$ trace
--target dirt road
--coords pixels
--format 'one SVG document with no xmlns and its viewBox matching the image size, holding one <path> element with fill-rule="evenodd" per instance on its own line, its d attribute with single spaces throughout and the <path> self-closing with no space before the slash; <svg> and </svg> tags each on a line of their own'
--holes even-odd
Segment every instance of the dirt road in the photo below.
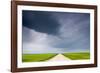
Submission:
<svg viewBox="0 0 100 73">
<path fill-rule="evenodd" d="M 61 54 L 59 54 L 54 57 L 48 60 L 49 61 L 66 61 L 70 60 L 70 59 L 66 57 Z"/>
</svg>

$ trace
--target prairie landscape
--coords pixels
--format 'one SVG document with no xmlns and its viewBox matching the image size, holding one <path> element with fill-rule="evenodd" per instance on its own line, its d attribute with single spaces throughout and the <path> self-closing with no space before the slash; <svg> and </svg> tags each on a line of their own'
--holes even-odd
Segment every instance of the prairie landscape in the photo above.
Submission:
<svg viewBox="0 0 100 73">
<path fill-rule="evenodd" d="M 79 60 L 86 60 L 90 59 L 90 13 L 71 12 L 50 11 L 47 11 L 23 10 L 22 13 L 22 51 L 22 62 L 33 62 L 52 61 L 56 60 L 58 61 Z"/>
<path fill-rule="evenodd" d="M 48 54 L 23 54 L 22 60 L 23 62 L 42 62 L 42 61 L 48 61 L 54 58 L 56 60 L 58 59 L 59 62 L 59 58 L 61 58 L 58 56 L 57 59 L 56 58 L 56 56 L 60 54 L 48 53 Z M 63 56 L 61 56 L 62 57 L 62 61 L 63 59 L 65 60 L 66 59 L 67 60 L 67 57 L 69 60 L 87 60 L 87 59 L 90 59 L 90 55 L 89 52 L 73 52 L 73 53 L 71 52 L 71 53 L 62 53 L 61 55 L 63 55 Z M 64 58 L 66 58 L 64 59 Z M 61 59 L 60 60 L 61 60 Z"/>
</svg>

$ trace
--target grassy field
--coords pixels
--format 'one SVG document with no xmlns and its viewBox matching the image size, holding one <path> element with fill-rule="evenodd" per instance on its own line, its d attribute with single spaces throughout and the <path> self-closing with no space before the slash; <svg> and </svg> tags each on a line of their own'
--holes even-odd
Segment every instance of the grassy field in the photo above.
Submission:
<svg viewBox="0 0 100 73">
<path fill-rule="evenodd" d="M 58 54 L 51 53 L 47 53 L 49 54 L 23 54 L 22 57 L 22 62 L 39 62 L 48 60 L 52 58 Z M 63 53 L 61 54 L 68 58 L 72 60 L 81 60 L 90 59 L 90 53 L 88 52 L 75 52 L 71 53 Z"/>
<path fill-rule="evenodd" d="M 70 58 L 72 60 L 81 60 L 90 59 L 90 53 L 88 52 L 76 52 L 74 53 L 63 53 L 64 56 Z"/>
<path fill-rule="evenodd" d="M 49 54 L 23 54 L 22 57 L 22 62 L 38 62 L 47 60 L 57 55 L 58 54 L 53 54 L 49 53 L 51 54 L 47 53 Z"/>
</svg>

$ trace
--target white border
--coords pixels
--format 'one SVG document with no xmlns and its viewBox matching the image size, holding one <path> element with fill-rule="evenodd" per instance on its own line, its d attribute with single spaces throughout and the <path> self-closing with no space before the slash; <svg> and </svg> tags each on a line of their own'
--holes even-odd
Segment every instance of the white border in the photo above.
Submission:
<svg viewBox="0 0 100 73">
<path fill-rule="evenodd" d="M 19 5 L 17 11 L 18 9 L 17 15 L 18 13 L 18 19 L 17 17 L 18 23 L 18 24 L 17 28 L 18 26 L 17 30 L 18 34 L 17 39 L 18 37 L 18 41 L 17 45 L 18 43 L 17 47 L 18 45 L 17 54 L 17 61 L 18 59 L 17 63 L 17 67 L 19 68 L 32 67 L 51 66 L 67 65 L 76 65 L 80 64 L 78 65 L 83 64 L 94 64 L 94 10 L 92 9 L 84 9 L 70 8 L 64 8 L 50 7 L 44 7 L 40 6 L 42 7 L 38 6 L 27 6 Z M 90 41 L 90 60 L 82 60 L 70 61 L 66 61 L 60 62 L 62 61 L 58 62 L 57 61 L 51 62 L 36 62 L 26 63 L 22 63 L 22 10 L 30 10 L 45 11 L 50 11 L 65 12 L 73 12 L 86 13 L 90 13 L 90 25 L 91 23 L 90 28 L 90 37 L 91 35 L 90 39 L 91 43 Z"/>
</svg>

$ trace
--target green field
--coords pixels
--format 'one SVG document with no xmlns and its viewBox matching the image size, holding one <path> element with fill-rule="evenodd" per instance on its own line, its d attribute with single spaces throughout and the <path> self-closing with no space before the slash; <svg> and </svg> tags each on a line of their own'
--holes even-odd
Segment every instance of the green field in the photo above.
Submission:
<svg viewBox="0 0 100 73">
<path fill-rule="evenodd" d="M 23 54 L 22 57 L 22 62 L 39 62 L 48 60 L 52 58 L 58 54 L 54 53 L 56 54 L 52 53 L 47 53 L 49 54 Z M 90 59 L 90 53 L 88 52 L 74 52 L 70 53 L 63 53 L 61 54 L 68 58 L 72 60 L 81 60 Z"/>
<path fill-rule="evenodd" d="M 67 57 L 72 60 L 81 60 L 90 59 L 90 53 L 88 52 L 76 52 L 74 53 L 63 53 L 64 56 Z"/>
<path fill-rule="evenodd" d="M 47 53 L 49 54 L 23 54 L 22 57 L 22 62 L 38 62 L 47 60 L 57 55 L 58 54 Z"/>
</svg>

